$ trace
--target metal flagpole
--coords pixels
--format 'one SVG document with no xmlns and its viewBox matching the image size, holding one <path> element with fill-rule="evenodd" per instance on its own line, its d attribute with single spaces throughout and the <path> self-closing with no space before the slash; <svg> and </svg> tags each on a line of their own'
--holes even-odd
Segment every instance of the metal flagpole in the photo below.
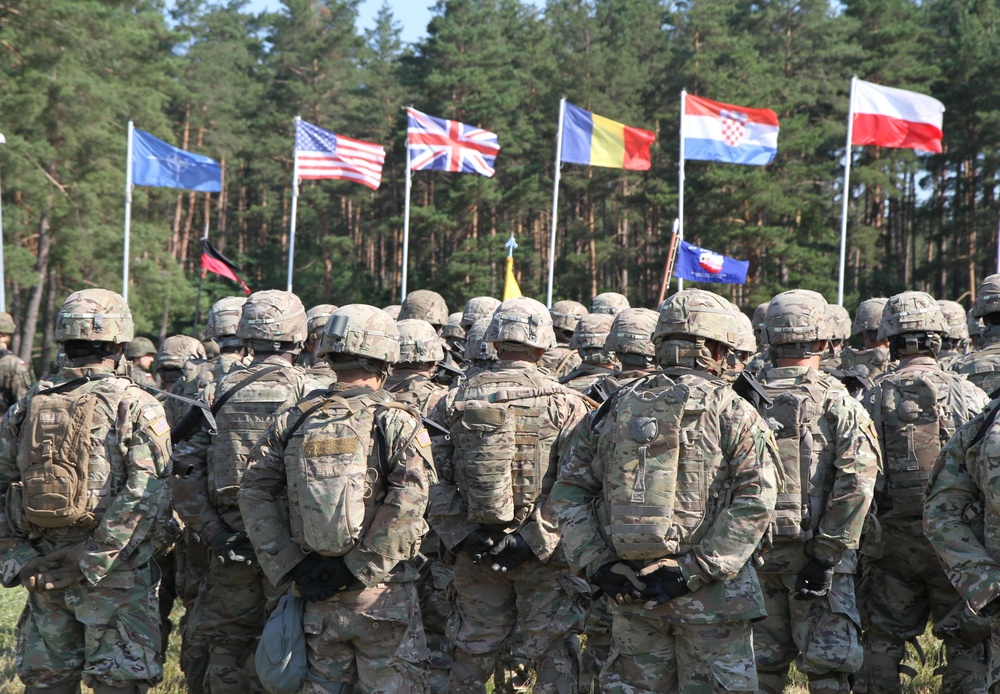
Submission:
<svg viewBox="0 0 1000 694">
<path fill-rule="evenodd" d="M 6 311 L 5 290 L 4 256 L 3 255 L 3 236 L 2 213 L 2 200 L 0 200 L 0 311 Z M 0 133 L 0 144 L 6 144 L 6 138 Z"/>
<path fill-rule="evenodd" d="M 1000 273 L 1000 223 L 998 223 L 997 238 L 997 247 L 996 270 L 997 273 Z M 0 287 L 0 301 L 2 301 L 3 294 L 2 293 L 2 287 Z M 0 263 L 2 263 L 2 249 L 0 249 Z M 0 273 L 2 272 L 2 268 L 0 268 Z M 2 277 L 2 274 L 0 274 L 0 277 Z M 0 309 L 1 311 L 6 309 Z M 1 229 L 0 233 L 2 233 Z"/>
<path fill-rule="evenodd" d="M 549 261 L 547 285 L 547 306 L 551 308 L 553 301 L 553 291 L 554 269 L 556 246 L 556 237 L 558 210 L 558 197 L 561 172 L 561 158 L 563 134 L 565 104 L 566 100 L 564 96 L 560 101 L 558 122 L 556 154 L 554 172 L 554 182 L 550 238 Z"/>
<path fill-rule="evenodd" d="M 131 119 L 128 123 L 125 199 L 125 213 L 123 259 L 123 277 L 122 296 L 127 304 L 128 298 L 130 253 L 130 228 L 133 182 L 133 146 L 134 126 Z"/>
<path fill-rule="evenodd" d="M 297 210 L 297 200 L 299 192 L 297 143 L 293 150 L 293 184 L 291 205 L 289 247 L 287 274 L 287 291 L 292 293 L 295 237 Z M 297 115 L 294 120 L 295 130 L 297 140 L 297 133 L 300 116 Z"/>
<path fill-rule="evenodd" d="M 407 276 L 410 208 L 411 187 L 412 183 L 411 172 L 410 143 L 409 132 L 407 132 L 405 175 L 404 223 L 403 234 L 402 262 L 401 275 L 401 295 L 400 300 L 401 304 L 405 299 L 407 294 Z"/>
<path fill-rule="evenodd" d="M 838 305 L 843 306 L 843 301 L 845 278 L 846 246 L 847 225 L 849 202 L 849 185 L 852 155 L 853 117 L 853 105 L 856 88 L 857 76 L 853 75 L 851 79 L 845 158 L 845 167 L 842 206 L 842 218 L 840 242 L 839 272 L 838 283 L 838 296 L 837 301 Z"/>
<path fill-rule="evenodd" d="M 202 290 L 203 281 L 206 273 L 206 269 L 202 268 L 200 273 L 196 296 L 196 307 L 193 324 L 193 335 L 197 336 L 198 330 L 198 326 L 200 319 L 200 301 Z M 206 216 L 204 232 L 202 237 L 203 243 L 203 254 L 204 252 L 204 242 L 208 239 L 209 231 L 209 218 Z"/>
<path fill-rule="evenodd" d="M 679 194 L 678 203 L 677 246 L 679 248 L 684 238 L 684 198 L 685 176 L 685 148 L 684 119 L 686 104 L 686 90 L 682 88 L 680 100 L 680 126 L 679 130 L 680 134 L 679 157 Z M 678 278 L 678 291 L 682 291 L 684 287 L 683 279 Z"/>
</svg>

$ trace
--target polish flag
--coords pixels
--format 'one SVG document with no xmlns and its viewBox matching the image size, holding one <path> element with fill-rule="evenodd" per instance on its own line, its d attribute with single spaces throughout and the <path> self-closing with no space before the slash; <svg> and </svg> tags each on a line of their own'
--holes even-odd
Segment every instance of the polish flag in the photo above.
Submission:
<svg viewBox="0 0 1000 694">
<path fill-rule="evenodd" d="M 853 118 L 852 145 L 872 145 L 894 148 L 907 148 L 937 153 L 941 153 L 942 125 L 944 105 L 936 99 L 916 92 L 881 86 L 857 79 L 854 91 L 854 98 L 851 107 Z"/>
</svg>

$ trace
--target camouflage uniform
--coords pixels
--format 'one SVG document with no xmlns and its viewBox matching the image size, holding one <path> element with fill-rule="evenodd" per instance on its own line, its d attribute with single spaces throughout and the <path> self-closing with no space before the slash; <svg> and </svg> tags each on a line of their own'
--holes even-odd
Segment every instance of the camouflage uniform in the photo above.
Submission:
<svg viewBox="0 0 1000 694">
<path fill-rule="evenodd" d="M 569 374 L 581 364 L 581 358 L 576 349 L 571 345 L 572 337 L 580 320 L 588 314 L 587 308 L 575 301 L 565 300 L 556 302 L 549 310 L 553 323 L 553 328 L 556 334 L 557 343 L 555 347 L 546 351 L 539 365 L 548 370 L 553 379 L 560 380 Z"/>
<path fill-rule="evenodd" d="M 169 431 L 161 405 L 153 397 L 94 358 L 82 365 L 83 358 L 63 367 L 57 376 L 40 382 L 10 411 L 0 427 L 0 568 L 0 579 L 7 588 L 26 582 L 29 589 L 26 606 L 18 623 L 17 670 L 29 693 L 67 694 L 78 690 L 80 680 L 100 693 L 139 694 L 162 679 L 156 593 L 158 577 L 150 561 L 156 549 L 155 538 L 169 508 L 168 462 L 170 454 Z M 95 288 L 70 295 L 57 316 L 56 340 L 95 340 L 122 343 L 132 339 L 133 320 L 121 295 Z M 89 467 L 80 481 L 86 512 L 74 523 L 70 517 L 40 519 L 38 508 L 51 508 L 51 500 L 39 499 L 36 494 L 74 494 L 45 476 L 43 489 L 38 489 L 37 462 L 31 451 L 40 439 L 57 436 L 64 453 L 40 457 L 66 461 L 66 456 L 80 455 L 78 445 L 90 448 Z M 70 441 L 70 427 L 64 418 L 59 431 L 52 432 L 54 411 L 45 408 L 50 389 L 62 386 L 61 397 L 79 394 L 69 411 L 74 419 L 91 404 L 95 405 L 86 442 Z M 65 587 L 46 590 L 38 585 L 52 581 L 62 571 Z M 87 373 L 93 380 L 79 383 Z"/>
<path fill-rule="evenodd" d="M 994 392 L 1000 387 L 1000 324 L 990 324 L 990 320 L 1000 314 L 1000 274 L 987 276 L 979 287 L 971 312 L 972 317 L 984 320 L 984 326 L 979 333 L 980 344 L 974 351 L 953 361 L 950 366 L 951 370 L 961 374 L 965 374 L 968 379 L 992 397 Z"/>
<path fill-rule="evenodd" d="M 148 386 L 157 387 L 157 381 L 152 373 L 140 366 L 137 360 L 145 356 L 151 356 L 155 358 L 157 350 L 152 341 L 144 337 L 137 337 L 128 343 L 125 355 L 132 365 L 131 374 L 134 381 L 139 384 Z"/>
<path fill-rule="evenodd" d="M 315 357 L 315 353 L 325 329 L 329 316 L 339 307 L 331 304 L 320 304 L 309 309 L 306 314 L 307 322 L 308 337 L 304 348 L 298 357 L 297 362 L 309 375 L 324 385 L 332 384 L 336 380 L 336 376 L 325 359 Z"/>
<path fill-rule="evenodd" d="M 619 312 L 615 317 L 605 343 L 605 351 L 613 353 L 620 366 L 617 371 L 598 380 L 587 392 L 601 403 L 621 387 L 655 370 L 654 361 L 655 348 L 652 342 L 652 334 L 657 324 L 658 314 L 650 309 L 638 308 L 627 308 Z"/>
<path fill-rule="evenodd" d="M 842 352 L 847 341 L 851 337 L 852 323 L 849 313 L 844 307 L 833 304 L 828 304 L 828 317 L 833 327 L 833 336 L 829 343 L 828 352 L 821 361 L 820 369 L 828 373 L 832 373 L 841 369 L 842 363 Z"/>
<path fill-rule="evenodd" d="M 275 583 L 294 580 L 296 588 L 307 600 L 304 618 L 310 677 L 302 691 L 322 694 L 335 691 L 425 692 L 425 647 L 415 585 L 416 571 L 405 562 L 413 557 L 427 526 L 424 518 L 429 487 L 435 480 L 429 437 L 411 408 L 394 403 L 385 391 L 339 383 L 280 414 L 261 439 L 241 483 L 240 506 L 265 574 Z M 335 311 L 317 355 L 356 356 L 386 367 L 399 355 L 398 337 L 390 319 L 373 306 L 349 305 Z M 341 579 L 318 594 L 302 582 L 310 576 L 303 569 L 310 561 L 337 564 Z M 360 503 L 360 521 L 353 521 L 338 509 Z M 330 474 L 312 477 L 304 470 L 305 460 L 313 470 L 326 465 Z M 359 430 L 345 419 L 366 417 L 370 431 Z M 364 477 L 366 488 L 351 492 L 355 470 Z M 345 428 L 354 434 L 345 439 Z"/>
<path fill-rule="evenodd" d="M 182 335 L 174 335 L 165 339 L 160 346 L 155 363 L 155 369 L 161 380 L 163 390 L 174 392 L 174 386 L 181 382 L 185 396 L 190 397 L 198 391 L 197 387 L 184 385 L 185 379 L 196 380 L 201 371 L 201 366 L 206 360 L 205 350 L 200 341 L 193 337 Z M 172 427 L 176 426 L 186 413 L 189 406 L 181 401 L 160 395 L 168 421 Z"/>
<path fill-rule="evenodd" d="M 870 417 L 835 378 L 808 366 L 767 367 L 762 376 L 763 387 L 775 401 L 763 414 L 779 426 L 777 436 L 785 489 L 778 497 L 772 547 L 762 551 L 760 573 L 768 618 L 754 625 L 754 644 L 761 691 L 777 694 L 784 690 L 789 666 L 798 655 L 797 668 L 808 676 L 810 692 L 849 692 L 848 675 L 861 667 L 860 619 L 855 600 L 853 575 L 862 527 L 869 508 L 880 463 L 878 448 Z M 826 302 L 820 294 L 805 290 L 795 290 L 777 295 L 768 306 L 765 321 L 771 352 L 777 358 L 808 358 L 819 355 L 812 345 L 833 338 L 833 327 L 827 319 Z M 799 441 L 813 442 L 808 447 Z"/>
<path fill-rule="evenodd" d="M 578 351 L 582 363 L 571 372 L 560 379 L 561 383 L 582 393 L 599 380 L 614 373 L 618 364 L 613 354 L 605 350 L 604 346 L 614 320 L 612 316 L 605 314 L 589 314 L 580 320 L 570 342 L 570 347 Z"/>
<path fill-rule="evenodd" d="M 467 342 L 465 360 L 468 365 L 463 378 L 467 380 L 480 371 L 489 368 L 497 359 L 496 349 L 492 343 L 485 341 L 485 335 L 491 321 L 491 317 L 484 317 L 476 320 L 467 330 Z"/>
<path fill-rule="evenodd" d="M 933 298 L 921 292 L 906 292 L 890 298 L 881 321 L 880 339 L 893 339 L 893 356 L 903 360 L 861 398 L 875 423 L 885 467 L 875 491 L 881 534 L 867 532 L 862 548 L 864 560 L 860 592 L 865 618 L 865 672 L 869 686 L 854 691 L 901 692 L 899 672 L 917 673 L 901 665 L 906 643 L 924 633 L 928 617 L 933 617 L 935 635 L 944 641 L 947 658 L 942 685 L 943 691 L 985 692 L 985 640 L 989 624 L 969 613 L 963 600 L 950 584 L 922 530 L 922 497 L 935 455 L 948 437 L 985 407 L 989 400 L 981 390 L 956 374 L 943 371 L 937 363 L 927 342 L 938 339 L 948 328 Z"/>
<path fill-rule="evenodd" d="M 531 667 L 536 668 L 535 692 L 567 692 L 577 687 L 578 633 L 582 624 L 588 587 L 570 571 L 559 548 L 559 536 L 549 494 L 556 475 L 558 455 L 563 452 L 571 430 L 587 411 L 585 398 L 544 376 L 534 360 L 536 351 L 550 347 L 554 339 L 547 310 L 536 300 L 521 298 L 505 301 L 495 312 L 485 337 L 509 357 L 475 374 L 440 401 L 432 417 L 452 432 L 452 438 L 435 447 L 440 482 L 431 491 L 428 519 L 447 548 L 456 553 L 453 584 L 455 609 L 447 631 L 456 651 L 448 684 L 450 691 L 485 692 L 485 683 L 502 657 L 506 691 L 523 690 Z M 485 415 L 483 401 L 510 413 L 515 443 L 500 451 L 490 451 L 486 464 L 507 453 L 512 456 L 504 475 L 508 480 L 495 486 L 465 485 L 466 475 L 479 474 L 470 457 L 485 454 L 468 449 L 462 441 L 480 436 L 466 433 L 490 428 L 472 420 Z M 511 513 L 494 516 L 496 522 L 479 522 L 487 517 L 481 506 L 483 493 Z M 528 352 L 524 360 L 509 360 L 511 350 Z M 484 446 L 491 440 L 483 433 Z"/>
<path fill-rule="evenodd" d="M 206 543 L 214 549 L 208 576 L 202 583 L 188 627 L 211 638 L 206 679 L 209 691 L 241 693 L 259 689 L 252 671 L 253 649 L 263 627 L 266 603 L 280 591 L 266 579 L 242 533 L 246 532 L 237 502 L 237 491 L 251 449 L 273 418 L 319 386 L 299 367 L 292 365 L 283 355 L 298 350 L 306 336 L 305 310 L 296 296 L 287 292 L 265 291 L 252 294 L 243 307 L 238 333 L 257 353 L 249 366 L 236 368 L 207 386 L 202 397 L 212 407 L 218 398 L 229 398 L 215 414 L 219 432 L 213 436 L 201 428 L 177 447 L 173 458 L 175 507 L 184 521 Z M 255 377 L 245 388 L 241 383 Z"/>
<path fill-rule="evenodd" d="M 970 346 L 970 338 L 967 313 L 960 303 L 948 300 L 938 300 L 937 302 L 948 325 L 948 329 L 942 340 L 942 346 L 937 356 L 938 362 L 942 368 L 949 369 L 951 364 L 957 359 L 967 354 Z"/>
<path fill-rule="evenodd" d="M 4 413 L 26 394 L 35 380 L 34 376 L 29 365 L 17 356 L 5 348 L 0 347 L 0 414 Z M 0 310 L 0 334 L 11 336 L 15 333 L 16 327 L 12 317 L 9 313 Z"/>
</svg>

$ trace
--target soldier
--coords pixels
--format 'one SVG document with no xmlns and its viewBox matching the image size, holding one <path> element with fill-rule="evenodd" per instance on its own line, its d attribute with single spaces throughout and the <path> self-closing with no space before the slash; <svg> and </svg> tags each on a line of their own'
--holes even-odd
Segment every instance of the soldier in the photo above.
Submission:
<svg viewBox="0 0 1000 694">
<path fill-rule="evenodd" d="M 757 686 L 753 656 L 751 620 L 763 617 L 763 596 L 750 558 L 767 529 L 776 500 L 776 453 L 771 432 L 760 416 L 719 377 L 735 344 L 734 316 L 728 302 L 711 292 L 687 289 L 672 296 L 662 307 L 654 335 L 659 363 L 667 373 L 655 373 L 624 387 L 577 427 L 552 494 L 569 561 L 606 595 L 613 614 L 612 657 L 600 674 L 600 692 L 755 691 Z"/>
<path fill-rule="evenodd" d="M 590 388 L 587 394 L 602 402 L 619 388 L 655 370 L 655 348 L 652 342 L 652 334 L 657 324 L 658 316 L 657 312 L 643 308 L 629 308 L 621 311 L 615 317 L 605 344 L 605 350 L 614 354 L 616 359 L 621 365 L 619 370 L 599 381 Z"/>
<path fill-rule="evenodd" d="M 8 410 L 16 402 L 26 394 L 35 380 L 29 365 L 9 350 L 10 343 L 16 330 L 16 326 L 11 315 L 4 311 L 0 311 L 0 416 Z"/>
<path fill-rule="evenodd" d="M 605 292 L 594 297 L 590 308 L 590 313 L 601 313 L 614 316 L 623 310 L 630 308 L 629 300 L 623 295 L 615 292 Z"/>
<path fill-rule="evenodd" d="M 727 358 L 727 368 L 723 375 L 726 380 L 734 380 L 747 366 L 753 358 L 757 351 L 757 343 L 756 334 L 751 319 L 739 310 L 737 306 L 731 305 L 735 322 L 736 337 L 733 351 Z"/>
<path fill-rule="evenodd" d="M 338 307 L 331 304 L 320 304 L 309 309 L 306 314 L 308 336 L 297 362 L 310 376 L 323 385 L 328 385 L 336 380 L 336 375 L 325 360 L 316 356 L 315 352 L 324 333 L 329 317 Z"/>
<path fill-rule="evenodd" d="M 834 304 L 828 304 L 828 317 L 833 325 L 833 338 L 829 341 L 828 352 L 821 361 L 820 369 L 828 373 L 832 373 L 841 369 L 841 358 L 842 352 L 851 335 L 852 329 L 852 323 L 849 312 L 842 306 Z"/>
<path fill-rule="evenodd" d="M 970 338 L 968 324 L 968 317 L 964 308 L 960 303 L 948 300 L 938 300 L 937 302 L 948 325 L 948 332 L 942 337 L 942 347 L 937 356 L 938 363 L 945 369 L 949 368 L 952 362 L 968 353 L 970 345 Z"/>
<path fill-rule="evenodd" d="M 549 493 L 555 479 L 558 459 L 573 427 L 589 409 L 584 397 L 545 376 L 538 365 L 542 356 L 555 342 L 549 312 L 534 299 L 518 298 L 503 302 L 493 315 L 485 339 L 496 346 L 499 360 L 490 368 L 476 373 L 440 401 L 432 418 L 450 430 L 452 438 L 434 447 L 441 482 L 431 490 L 428 520 L 445 545 L 456 554 L 453 583 L 455 612 L 448 626 L 448 637 L 454 645 L 454 659 L 448 683 L 448 691 L 484 692 L 486 683 L 501 657 L 505 692 L 524 689 L 533 666 L 537 677 L 533 692 L 572 692 L 577 686 L 578 636 L 584 612 L 586 583 L 575 577 L 563 559 Z"/>
<path fill-rule="evenodd" d="M 851 331 L 852 337 L 861 344 L 861 350 L 845 346 L 842 354 L 841 367 L 842 371 L 873 382 L 889 367 L 890 358 L 887 340 L 879 339 L 879 327 L 887 298 L 873 298 L 861 302 L 856 312 Z"/>
<path fill-rule="evenodd" d="M 616 372 L 620 366 L 612 352 L 606 351 L 605 344 L 615 318 L 606 314 L 589 314 L 580 320 L 570 342 L 570 347 L 576 349 L 581 359 L 581 364 L 574 370 L 559 381 L 569 387 L 582 393 L 599 380 Z"/>
<path fill-rule="evenodd" d="M 757 352 L 746 365 L 746 370 L 757 377 L 771 362 L 768 347 L 766 330 L 764 322 L 767 308 L 770 302 L 763 302 L 756 307 L 751 321 L 756 333 L 758 348 Z"/>
<path fill-rule="evenodd" d="M 398 320 L 401 308 L 401 304 L 394 304 L 386 306 L 381 309 L 393 318 L 393 320 Z"/>
<path fill-rule="evenodd" d="M 951 370 L 966 375 L 968 379 L 993 398 L 1000 385 L 1000 273 L 986 277 L 978 289 L 971 311 L 973 318 L 979 318 L 984 323 L 979 335 L 981 344 L 976 350 L 955 360 L 951 365 Z"/>
<path fill-rule="evenodd" d="M 949 582 L 922 530 L 923 494 L 936 457 L 950 436 L 989 403 L 986 394 L 962 377 L 941 369 L 935 358 L 948 327 L 937 304 L 929 294 L 910 291 L 889 298 L 881 318 L 878 339 L 888 342 L 892 360 L 899 363 L 861 398 L 874 421 L 884 463 L 883 475 L 877 484 L 875 500 L 882 534 L 867 533 L 862 548 L 864 560 L 860 595 L 865 616 L 865 671 L 869 688 L 854 691 L 901 692 L 900 673 L 917 674 L 902 664 L 906 643 L 925 633 L 928 617 L 933 617 L 934 635 L 944 641 L 947 662 L 943 670 L 942 692 L 985 692 L 985 640 L 989 634 L 988 622 L 974 617 Z"/>
<path fill-rule="evenodd" d="M 468 332 L 469 328 L 478 320 L 482 318 L 491 318 L 493 313 L 500 304 L 500 301 L 492 297 L 486 296 L 480 296 L 469 300 L 465 305 L 463 311 L 460 325 Z"/>
<path fill-rule="evenodd" d="M 136 337 L 126 345 L 125 354 L 132 366 L 131 376 L 137 384 L 157 387 L 157 380 L 151 372 L 158 351 L 150 339 L 143 337 Z"/>
<path fill-rule="evenodd" d="M 183 378 L 186 368 L 192 371 L 200 371 L 200 365 L 205 362 L 206 354 L 203 345 L 195 338 L 183 335 L 175 335 L 165 339 L 161 344 L 156 359 L 156 371 L 163 391 L 171 392 L 175 384 Z M 169 424 L 173 427 L 182 419 L 188 408 L 186 404 L 173 398 L 161 397 Z M 189 367 L 190 360 L 196 362 Z"/>
<path fill-rule="evenodd" d="M 571 372 L 581 363 L 580 358 L 575 349 L 569 344 L 579 321 L 588 314 L 586 307 L 576 301 L 565 300 L 554 303 L 549 310 L 552 320 L 557 343 L 555 347 L 547 351 L 542 359 L 541 366 L 547 369 L 555 380 L 559 380 Z"/>
<path fill-rule="evenodd" d="M 411 319 L 415 318 L 427 321 L 439 332 L 448 320 L 449 312 L 446 302 L 439 293 L 429 290 L 417 290 L 408 294 L 402 304 L 397 320 Z"/>
<path fill-rule="evenodd" d="M 270 290 L 253 293 L 244 304 L 236 333 L 255 354 L 248 367 L 238 366 L 207 387 L 202 398 L 213 408 L 218 428 L 215 436 L 201 428 L 176 449 L 173 461 L 175 506 L 182 519 L 211 548 L 212 560 L 207 578 L 202 582 L 189 627 L 211 639 L 206 679 L 210 693 L 245 693 L 260 686 L 247 668 L 263 626 L 266 601 L 279 594 L 262 573 L 249 542 L 237 500 L 237 492 L 251 449 L 272 420 L 283 410 L 293 405 L 318 386 L 294 362 L 307 336 L 305 310 L 297 296 L 288 292 Z"/>
<path fill-rule="evenodd" d="M 776 295 L 768 306 L 765 321 L 771 356 L 777 365 L 765 369 L 761 382 L 773 401 L 763 414 L 775 424 L 784 485 L 776 506 L 772 545 L 761 553 L 760 575 L 768 618 L 754 625 L 754 646 L 761 691 L 773 694 L 783 692 L 792 659 L 808 678 L 810 692 L 850 692 L 849 676 L 861 666 L 860 621 L 853 590 L 856 553 L 864 520 L 870 506 L 880 462 L 872 421 L 860 403 L 849 395 L 841 383 L 817 368 L 834 335 L 824 297 L 809 290 L 793 290 Z"/>
<path fill-rule="evenodd" d="M 39 382 L 10 411 L 0 426 L 0 536 L 0 578 L 6 587 L 21 585 L 28 589 L 27 603 L 17 627 L 17 672 L 28 694 L 79 694 L 81 681 L 99 694 L 139 694 L 159 682 L 162 676 L 156 571 L 150 560 L 157 549 L 154 539 L 169 510 L 170 431 L 160 402 L 115 371 L 124 354 L 124 344 L 133 339 L 133 319 L 121 295 L 99 288 L 71 293 L 57 314 L 55 336 L 68 360 L 56 376 Z"/>
<path fill-rule="evenodd" d="M 444 339 L 446 348 L 451 357 L 451 361 L 459 366 L 464 367 L 464 361 L 466 334 L 465 328 L 461 324 L 463 316 L 463 312 L 456 312 L 449 315 L 448 321 L 441 331 L 440 336 Z"/>
<path fill-rule="evenodd" d="M 316 354 L 329 360 L 339 379 L 329 388 L 281 414 L 261 439 L 241 483 L 240 504 L 247 528 L 265 573 L 275 585 L 290 580 L 306 602 L 304 619 L 310 676 L 302 691 L 315 694 L 356 691 L 425 692 L 425 674 L 421 662 L 426 655 L 416 588 L 416 570 L 408 564 L 427 529 L 424 516 L 430 486 L 435 480 L 429 437 L 414 409 L 395 402 L 381 387 L 399 354 L 399 338 L 391 319 L 375 307 L 353 304 L 334 311 Z M 308 474 L 324 465 L 330 474 Z"/>
<path fill-rule="evenodd" d="M 428 416 L 447 389 L 431 381 L 438 363 L 445 357 L 443 341 L 428 322 L 417 319 L 405 319 L 397 322 L 396 326 L 399 334 L 400 354 L 398 361 L 384 385 L 386 391 L 391 392 L 396 400 L 410 405 L 424 416 Z"/>
<path fill-rule="evenodd" d="M 465 356 L 465 361 L 469 364 L 464 375 L 466 379 L 470 378 L 478 372 L 491 367 L 497 361 L 497 354 L 496 349 L 492 343 L 485 340 L 487 330 L 491 321 L 491 317 L 484 317 L 476 320 L 467 330 L 467 344 Z"/>
</svg>

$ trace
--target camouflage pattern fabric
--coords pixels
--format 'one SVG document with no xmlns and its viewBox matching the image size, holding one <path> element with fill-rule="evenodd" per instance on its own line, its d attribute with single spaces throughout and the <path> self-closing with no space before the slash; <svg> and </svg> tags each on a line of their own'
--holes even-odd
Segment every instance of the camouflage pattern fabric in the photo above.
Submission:
<svg viewBox="0 0 1000 694">
<path fill-rule="evenodd" d="M 46 686 L 83 677 L 85 684 L 155 684 L 161 676 L 156 585 L 149 563 L 157 549 L 158 528 L 168 516 L 170 494 L 169 475 L 170 439 L 163 409 L 153 397 L 124 378 L 101 378 L 77 388 L 116 394 L 121 400 L 114 410 L 101 399 L 93 416 L 87 507 L 95 518 L 63 528 L 38 528 L 26 522 L 14 483 L 21 479 L 18 450 L 32 396 L 40 390 L 66 383 L 87 374 L 111 374 L 114 370 L 100 365 L 83 368 L 64 367 L 56 377 L 39 382 L 13 407 L 0 425 L 0 519 L 0 580 L 7 588 L 20 584 L 19 572 L 31 560 L 86 541 L 86 549 L 79 564 L 84 581 L 67 589 L 30 596 L 20 623 L 18 648 L 19 675 L 26 684 Z"/>
<path fill-rule="evenodd" d="M 844 349 L 841 355 L 841 368 L 874 381 L 890 367 L 890 357 L 888 348 L 878 348 L 857 350 L 849 347 Z"/>
<path fill-rule="evenodd" d="M 546 351 L 541 360 L 540 366 L 546 369 L 554 380 L 559 380 L 569 374 L 581 364 L 582 360 L 577 351 L 569 347 L 568 343 L 560 343 L 555 347 Z"/>
<path fill-rule="evenodd" d="M 398 401 L 412 406 L 424 416 L 428 416 L 441 398 L 448 392 L 446 388 L 434 382 L 424 374 L 410 369 L 395 368 L 383 387 Z"/>
<path fill-rule="evenodd" d="M 612 375 L 616 370 L 609 368 L 593 364 L 581 363 L 578 367 L 564 377 L 560 379 L 560 383 L 572 389 L 582 393 L 606 376 Z"/>
<path fill-rule="evenodd" d="M 990 396 L 1000 387 L 1000 326 L 986 326 L 981 333 L 982 346 L 968 354 L 956 359 L 951 363 L 949 369 L 957 373 L 963 374 L 973 383 Z"/>
<path fill-rule="evenodd" d="M 5 349 L 0 349 L 0 413 L 4 413 L 26 394 L 35 380 L 34 376 L 29 366 L 17 356 Z"/>
</svg>

